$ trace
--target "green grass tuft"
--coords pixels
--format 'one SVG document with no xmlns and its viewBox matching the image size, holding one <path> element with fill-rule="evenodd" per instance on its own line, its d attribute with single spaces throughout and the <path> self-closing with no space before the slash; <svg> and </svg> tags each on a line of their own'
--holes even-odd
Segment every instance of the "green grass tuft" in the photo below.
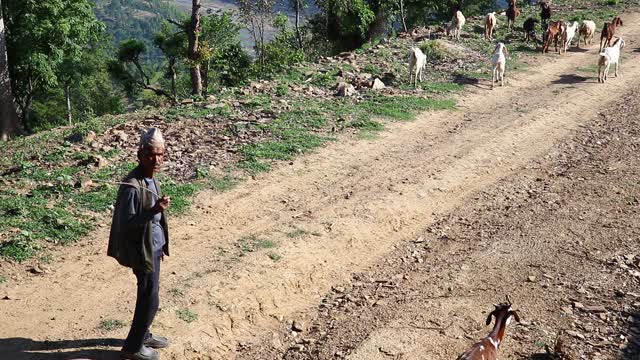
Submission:
<svg viewBox="0 0 640 360">
<path fill-rule="evenodd" d="M 100 321 L 100 322 L 97 328 L 100 330 L 105 331 L 111 331 L 122 328 L 126 325 L 123 321 L 115 319 L 107 319 Z"/>
<path fill-rule="evenodd" d="M 177 309 L 176 312 L 177 317 L 187 323 L 190 323 L 197 320 L 199 316 L 195 313 L 186 308 L 182 308 L 184 309 Z"/>
</svg>

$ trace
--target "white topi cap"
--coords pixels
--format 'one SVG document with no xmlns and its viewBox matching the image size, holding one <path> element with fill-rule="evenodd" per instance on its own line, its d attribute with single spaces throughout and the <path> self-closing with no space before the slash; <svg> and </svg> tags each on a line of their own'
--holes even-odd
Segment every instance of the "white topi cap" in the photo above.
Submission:
<svg viewBox="0 0 640 360">
<path fill-rule="evenodd" d="M 147 147 L 160 147 L 164 148 L 165 142 L 161 132 L 158 128 L 154 127 L 142 132 L 139 145 L 140 149 Z"/>
</svg>

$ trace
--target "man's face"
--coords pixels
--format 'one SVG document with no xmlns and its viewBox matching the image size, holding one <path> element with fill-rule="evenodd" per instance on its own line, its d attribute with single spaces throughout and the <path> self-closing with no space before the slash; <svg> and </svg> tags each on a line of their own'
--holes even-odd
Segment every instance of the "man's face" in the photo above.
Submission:
<svg viewBox="0 0 640 360">
<path fill-rule="evenodd" d="M 148 170 L 153 170 L 153 172 L 158 172 L 163 164 L 164 158 L 164 153 L 165 149 L 162 147 L 144 147 L 140 152 L 138 156 L 139 161 L 142 166 L 143 167 Z"/>
</svg>

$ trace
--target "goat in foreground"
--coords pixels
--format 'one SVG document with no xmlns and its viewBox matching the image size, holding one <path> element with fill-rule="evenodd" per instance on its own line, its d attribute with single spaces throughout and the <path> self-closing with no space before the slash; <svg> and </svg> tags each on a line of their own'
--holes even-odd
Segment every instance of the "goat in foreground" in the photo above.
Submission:
<svg viewBox="0 0 640 360">
<path fill-rule="evenodd" d="M 566 53 L 572 42 L 576 34 L 579 25 L 577 21 L 574 21 L 572 25 L 571 26 L 567 26 L 562 37 L 563 47 L 565 53 Z"/>
<path fill-rule="evenodd" d="M 487 13 L 485 17 L 485 33 L 484 38 L 487 40 L 492 40 L 493 38 L 493 32 L 497 27 L 497 25 L 496 12 L 490 12 L 492 13 Z"/>
<path fill-rule="evenodd" d="M 495 316 L 496 321 L 493 329 L 488 336 L 482 339 L 471 347 L 471 349 L 459 356 L 457 360 L 496 360 L 499 347 L 505 337 L 506 327 L 510 324 L 512 316 L 517 322 L 521 322 L 516 311 L 512 309 L 511 304 L 507 296 L 507 303 L 496 305 L 494 310 L 489 315 L 486 321 L 487 325 L 491 325 L 492 317 Z"/>
<path fill-rule="evenodd" d="M 417 47 L 412 47 L 410 51 L 409 61 L 409 65 L 410 85 L 413 80 L 414 87 L 418 87 L 417 86 L 418 77 L 421 82 L 423 79 L 423 72 L 426 67 L 426 55 Z M 412 74 L 415 75 L 415 79 L 413 79 Z"/>
<path fill-rule="evenodd" d="M 580 47 L 580 37 L 584 42 L 585 46 L 590 45 L 592 42 L 595 33 L 596 27 L 595 22 L 588 20 L 584 20 L 579 28 L 578 47 Z"/>
<path fill-rule="evenodd" d="M 456 12 L 450 23 L 448 25 L 446 29 L 447 35 L 452 36 L 455 40 L 460 40 L 460 32 L 466 21 L 464 16 L 461 11 L 456 11 Z"/>
<path fill-rule="evenodd" d="M 623 26 L 622 19 L 618 16 L 613 18 L 612 22 L 604 24 L 601 32 L 600 49 L 601 53 L 603 49 L 605 47 L 611 46 L 611 41 L 615 33 L 618 26 Z"/>
<path fill-rule="evenodd" d="M 493 89 L 495 83 L 499 80 L 502 87 L 504 84 L 504 75 L 506 64 L 506 56 L 508 55 L 508 51 L 505 45 L 501 42 L 497 44 L 494 50 L 491 58 L 492 64 L 492 81 L 491 88 Z"/>
<path fill-rule="evenodd" d="M 506 10 L 506 15 L 508 19 L 508 29 L 511 31 L 517 17 L 520 16 L 520 11 L 517 7 L 516 2 L 518 0 L 509 0 L 508 7 L 507 12 Z"/>
<path fill-rule="evenodd" d="M 598 63 L 598 82 L 603 83 L 607 80 L 610 67 L 613 64 L 615 64 L 615 77 L 619 76 L 618 75 L 618 69 L 620 61 L 620 54 L 622 49 L 626 45 L 622 37 L 619 37 L 614 43 L 611 47 L 607 47 L 599 54 L 600 56 Z M 601 70 L 604 66 L 604 71 Z"/>
</svg>

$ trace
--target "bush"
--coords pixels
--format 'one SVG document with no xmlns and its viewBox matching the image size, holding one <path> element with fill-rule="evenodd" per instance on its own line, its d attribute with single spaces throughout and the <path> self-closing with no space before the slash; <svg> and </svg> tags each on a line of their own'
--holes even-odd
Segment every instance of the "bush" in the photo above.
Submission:
<svg viewBox="0 0 640 360">
<path fill-rule="evenodd" d="M 288 20 L 286 15 L 280 14 L 276 16 L 273 24 L 276 29 L 278 29 L 278 33 L 273 41 L 269 42 L 264 48 L 265 62 L 262 68 L 262 75 L 268 75 L 278 73 L 304 60 L 304 54 L 302 50 L 298 48 L 294 32 L 287 26 Z"/>
</svg>

